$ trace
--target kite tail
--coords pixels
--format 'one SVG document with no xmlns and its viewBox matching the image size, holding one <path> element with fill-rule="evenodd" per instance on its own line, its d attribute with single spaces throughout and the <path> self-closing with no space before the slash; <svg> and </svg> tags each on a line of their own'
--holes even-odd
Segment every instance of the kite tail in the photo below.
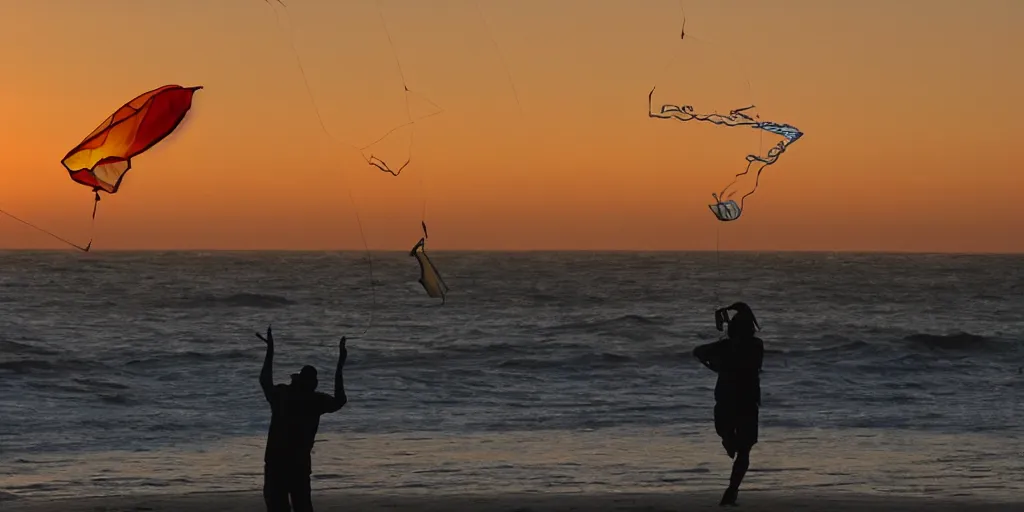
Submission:
<svg viewBox="0 0 1024 512">
<path fill-rule="evenodd" d="M 675 118 L 684 122 L 693 120 L 713 123 L 717 125 L 732 126 L 751 126 L 755 128 L 760 128 L 759 116 L 755 112 L 752 117 L 744 112 L 755 108 L 756 103 L 748 68 L 745 61 L 739 58 L 726 48 L 721 49 L 743 74 L 748 97 L 751 101 L 749 106 L 732 110 L 727 116 L 715 113 L 711 114 L 699 114 L 693 111 L 691 106 L 662 105 L 660 112 L 653 111 L 653 94 L 656 88 L 652 88 L 648 96 L 649 117 L 665 119 Z M 681 30 L 679 34 L 680 41 L 694 40 L 702 44 L 718 45 L 708 40 L 704 40 L 686 32 L 686 14 L 682 0 L 677 1 L 681 22 Z M 727 192 L 738 182 L 740 177 L 749 173 L 751 162 L 746 167 L 744 171 L 736 175 L 718 194 L 723 200 L 727 197 Z M 763 130 L 758 136 L 756 155 L 760 156 L 763 143 Z M 663 75 L 676 59 L 675 51 L 662 72 Z M 753 191 L 744 196 L 749 196 Z"/>
<path fill-rule="evenodd" d="M 739 178 L 749 173 L 751 166 L 757 160 L 748 162 L 745 170 L 735 175 L 732 181 L 722 189 L 723 190 L 718 194 L 723 200 L 726 196 L 726 192 L 734 186 L 739 180 Z M 754 192 L 752 191 L 744 196 L 744 198 Z M 760 175 L 760 169 L 757 174 Z M 742 201 L 741 203 L 741 211 L 742 209 Z M 756 191 L 756 184 L 755 189 Z"/>
<path fill-rule="evenodd" d="M 755 185 L 751 191 L 742 196 L 740 203 L 742 210 L 743 203 L 745 199 L 756 191 L 759 185 L 760 176 L 765 169 L 776 162 L 787 149 L 789 144 L 783 142 L 771 150 L 769 152 L 768 156 L 769 160 L 759 160 L 762 164 L 760 168 L 757 171 L 755 179 Z M 772 151 L 777 148 L 781 149 L 772 156 Z M 747 170 L 743 174 L 749 173 L 749 164 Z"/>
<path fill-rule="evenodd" d="M 754 193 L 757 189 L 759 185 L 759 181 L 762 171 L 768 166 L 764 165 L 757 171 L 755 181 L 755 185 L 751 191 L 747 193 L 742 196 L 740 202 L 740 207 L 742 211 L 742 209 L 746 198 Z"/>
<path fill-rule="evenodd" d="M 656 86 L 654 86 L 649 93 L 648 100 L 648 113 L 649 117 L 655 118 L 660 116 L 656 116 L 653 112 L 653 95 L 656 89 Z"/>
<path fill-rule="evenodd" d="M 83 247 L 60 236 L 48 230 L 20 218 L 0 208 L 0 213 L 14 220 L 51 237 L 69 246 L 84 252 L 89 252 L 93 241 L 91 236 L 87 245 Z"/>
</svg>

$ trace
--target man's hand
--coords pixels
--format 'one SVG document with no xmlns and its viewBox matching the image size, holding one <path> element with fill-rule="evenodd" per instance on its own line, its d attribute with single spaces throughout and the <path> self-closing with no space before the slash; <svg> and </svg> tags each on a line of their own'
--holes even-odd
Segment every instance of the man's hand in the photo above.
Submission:
<svg viewBox="0 0 1024 512">
<path fill-rule="evenodd" d="M 274 344 L 273 338 L 271 325 L 270 327 L 269 324 L 265 336 L 258 333 L 256 333 L 256 336 L 263 341 L 269 346 L 267 347 L 273 347 L 273 342 Z"/>
<path fill-rule="evenodd" d="M 256 332 L 256 336 L 266 343 L 267 348 L 263 366 L 259 380 L 265 396 L 269 403 L 273 403 L 275 394 L 273 380 L 273 367 L 274 348 L 272 330 L 269 324 L 265 336 Z"/>
<path fill-rule="evenodd" d="M 339 343 L 339 363 L 344 364 L 347 359 L 347 337 L 342 337 Z"/>
</svg>

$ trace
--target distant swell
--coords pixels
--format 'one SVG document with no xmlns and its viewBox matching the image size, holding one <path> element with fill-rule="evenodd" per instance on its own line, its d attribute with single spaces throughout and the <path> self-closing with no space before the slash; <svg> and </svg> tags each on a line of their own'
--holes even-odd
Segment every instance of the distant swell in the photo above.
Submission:
<svg viewBox="0 0 1024 512">
<path fill-rule="evenodd" d="M 79 360 L 54 359 L 52 360 L 30 359 L 17 359 L 15 360 L 0 360 L 0 370 L 8 371 L 17 374 L 30 374 L 51 373 L 55 372 L 60 373 L 72 371 L 81 371 L 94 369 L 102 367 L 103 365 L 91 362 Z"/>
<path fill-rule="evenodd" d="M 864 341 L 858 340 L 850 340 L 839 337 L 837 343 L 832 345 L 799 350 L 774 350 L 766 347 L 765 354 L 782 354 L 796 356 L 823 356 L 843 354 L 855 354 L 873 350 L 873 345 Z"/>
<path fill-rule="evenodd" d="M 21 360 L 17 361 L 0 361 L 0 370 L 5 370 L 20 374 L 29 373 L 36 371 L 51 371 L 55 369 L 55 365 L 47 361 L 33 360 Z"/>
<path fill-rule="evenodd" d="M 26 354 L 47 355 L 53 355 L 58 352 L 52 350 L 27 344 L 9 340 L 0 339 L 0 354 L 18 354 L 22 355 Z"/>
<path fill-rule="evenodd" d="M 1006 343 L 980 336 L 962 332 L 948 335 L 916 334 L 905 337 L 904 340 L 917 348 L 964 351 L 988 351 L 1009 348 Z"/>
<path fill-rule="evenodd" d="M 133 368 L 175 367 L 179 365 L 190 366 L 199 363 L 221 363 L 229 361 L 243 361 L 252 359 L 252 354 L 239 350 L 227 350 L 223 351 L 199 352 L 193 351 L 156 354 L 152 358 L 134 359 L 126 363 L 126 367 Z"/>
<path fill-rule="evenodd" d="M 280 296 L 264 294 L 244 293 L 239 293 L 224 297 L 210 296 L 185 300 L 180 306 L 196 308 L 217 307 L 275 308 L 288 306 L 296 304 L 295 302 Z"/>
<path fill-rule="evenodd" d="M 615 335 L 638 340 L 647 340 L 653 335 L 663 333 L 662 326 L 668 326 L 669 322 L 659 319 L 639 315 L 629 314 L 613 318 L 590 321 L 572 322 L 551 326 L 546 329 L 557 333 L 598 334 Z"/>
<path fill-rule="evenodd" d="M 576 357 L 569 360 L 560 360 L 529 358 L 510 359 L 503 362 L 498 366 L 504 368 L 533 369 L 591 369 L 604 368 L 633 362 L 633 359 L 628 356 L 610 353 L 600 353 L 598 354 L 588 354 Z"/>
</svg>

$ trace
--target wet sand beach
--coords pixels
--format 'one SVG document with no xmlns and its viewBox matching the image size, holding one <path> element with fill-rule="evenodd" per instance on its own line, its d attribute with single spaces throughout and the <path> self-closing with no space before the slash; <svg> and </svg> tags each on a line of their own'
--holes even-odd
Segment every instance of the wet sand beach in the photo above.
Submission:
<svg viewBox="0 0 1024 512">
<path fill-rule="evenodd" d="M 403 512 L 462 511 L 491 512 L 661 512 L 723 510 L 717 504 L 719 495 L 710 493 L 647 494 L 539 494 L 496 496 L 479 495 L 453 496 L 413 495 L 393 496 L 334 492 L 314 496 L 314 506 L 320 511 Z M 851 512 L 860 510 L 959 512 L 1010 512 L 1024 509 L 1024 502 L 986 502 L 975 499 L 963 500 L 870 496 L 851 494 L 787 494 L 752 491 L 740 494 L 739 507 L 745 511 L 810 511 Z M 249 512 L 263 509 L 262 499 L 258 490 L 233 493 L 210 493 L 156 496 L 113 497 L 59 500 L 17 500 L 4 502 L 4 512 L 127 512 L 131 511 L 164 512 L 192 511 L 197 512 Z"/>
</svg>

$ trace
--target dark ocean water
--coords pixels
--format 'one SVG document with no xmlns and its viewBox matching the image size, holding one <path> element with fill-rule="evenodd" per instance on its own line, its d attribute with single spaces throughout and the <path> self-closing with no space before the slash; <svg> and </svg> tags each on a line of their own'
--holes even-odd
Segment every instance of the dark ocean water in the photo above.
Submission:
<svg viewBox="0 0 1024 512">
<path fill-rule="evenodd" d="M 370 332 L 350 341 L 346 383 L 351 403 L 340 414 L 323 419 L 315 463 L 325 485 L 369 489 L 465 489 L 638 488 L 720 485 L 727 464 L 710 424 L 714 376 L 689 355 L 695 345 L 715 340 L 713 307 L 744 299 L 756 310 L 766 347 L 761 443 L 756 450 L 779 470 L 752 474 L 750 486 L 821 486 L 874 491 L 928 492 L 927 484 L 952 494 L 1024 492 L 1024 256 L 770 254 L 656 253 L 433 253 L 452 290 L 445 307 L 422 294 L 415 260 L 403 254 L 375 255 L 372 290 L 364 254 L 350 253 L 0 253 L 0 490 L 12 495 L 99 494 L 151 488 L 202 490 L 258 487 L 262 445 L 270 415 L 257 382 L 265 346 L 252 335 L 273 321 L 277 343 L 275 380 L 281 382 L 307 362 L 321 369 L 321 387 L 330 390 L 339 336 L 359 336 L 374 310 Z"/>
</svg>

